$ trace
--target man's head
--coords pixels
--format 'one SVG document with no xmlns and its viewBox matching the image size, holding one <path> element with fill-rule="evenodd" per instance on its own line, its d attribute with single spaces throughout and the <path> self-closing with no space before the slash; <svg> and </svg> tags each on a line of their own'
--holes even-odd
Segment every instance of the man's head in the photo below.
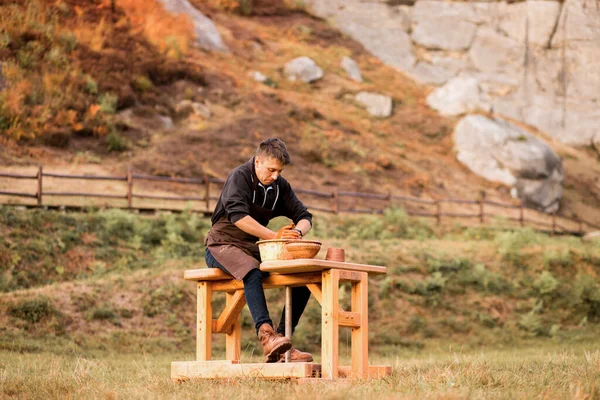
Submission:
<svg viewBox="0 0 600 400">
<path fill-rule="evenodd" d="M 284 142 L 276 138 L 269 138 L 260 143 L 255 154 L 255 172 L 260 182 L 264 185 L 269 185 L 277 179 L 286 165 L 292 162 Z"/>
</svg>

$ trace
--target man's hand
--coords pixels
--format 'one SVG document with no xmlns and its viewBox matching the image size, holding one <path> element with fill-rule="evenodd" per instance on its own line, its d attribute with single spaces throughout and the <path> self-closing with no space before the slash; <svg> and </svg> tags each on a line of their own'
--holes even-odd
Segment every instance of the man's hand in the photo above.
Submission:
<svg viewBox="0 0 600 400">
<path fill-rule="evenodd" d="M 283 227 L 277 232 L 276 239 L 301 239 L 300 233 L 292 229 L 296 226 L 292 223 Z"/>
</svg>

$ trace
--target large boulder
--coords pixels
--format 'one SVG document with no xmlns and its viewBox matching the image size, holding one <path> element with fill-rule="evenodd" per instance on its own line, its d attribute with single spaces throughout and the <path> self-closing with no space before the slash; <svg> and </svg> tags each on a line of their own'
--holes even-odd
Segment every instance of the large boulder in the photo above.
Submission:
<svg viewBox="0 0 600 400">
<path fill-rule="evenodd" d="M 478 79 L 471 77 L 460 77 L 450 80 L 448 83 L 432 92 L 426 99 L 428 105 L 443 115 L 448 116 L 454 116 L 478 110 L 489 111 L 490 106 L 482 99 Z"/>
<path fill-rule="evenodd" d="M 493 120 L 481 115 L 470 115 L 462 119 L 456 126 L 454 136 L 457 159 L 478 175 L 492 181 L 500 182 L 512 187 L 512 193 L 517 197 L 523 200 L 526 205 L 534 207 L 545 212 L 554 212 L 558 210 L 563 191 L 563 168 L 561 159 L 556 155 L 548 145 L 528 132 L 504 120 L 497 119 Z"/>
<path fill-rule="evenodd" d="M 205 16 L 187 0 L 160 0 L 168 12 L 179 14 L 185 14 L 193 21 L 196 36 L 196 40 L 199 46 L 204 49 L 225 52 L 229 52 L 229 50 L 222 40 L 221 36 L 213 22 Z"/>
<path fill-rule="evenodd" d="M 302 56 L 304 57 L 299 57 L 287 63 L 284 68 L 284 73 L 288 79 L 292 81 L 299 80 L 308 83 L 321 79 L 324 75 L 323 71 L 310 57 Z"/>
<path fill-rule="evenodd" d="M 392 98 L 388 96 L 376 93 L 366 92 L 359 92 L 355 98 L 360 104 L 364 106 L 371 115 L 376 117 L 385 118 L 391 116 L 393 104 Z"/>
<path fill-rule="evenodd" d="M 362 75 L 359 67 L 357 63 L 352 59 L 348 57 L 344 56 L 341 62 L 341 65 L 347 73 L 349 78 L 357 82 L 362 83 L 363 81 Z"/>
</svg>

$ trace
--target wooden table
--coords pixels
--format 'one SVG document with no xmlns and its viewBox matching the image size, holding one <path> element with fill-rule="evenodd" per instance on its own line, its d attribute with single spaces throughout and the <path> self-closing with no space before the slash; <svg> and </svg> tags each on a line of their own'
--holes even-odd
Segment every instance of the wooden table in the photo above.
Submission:
<svg viewBox="0 0 600 400">
<path fill-rule="evenodd" d="M 299 259 L 286 261 L 268 261 L 261 264 L 261 270 L 270 272 L 270 276 L 263 280 L 264 289 L 283 287 L 307 286 L 322 308 L 322 339 L 321 364 L 311 363 L 262 363 L 244 364 L 240 363 L 241 349 L 241 330 L 240 313 L 246 303 L 243 288 L 243 283 L 217 269 L 204 268 L 184 271 L 184 279 L 197 282 L 197 338 L 196 361 L 172 362 L 171 377 L 175 380 L 183 380 L 191 378 L 218 378 L 242 376 L 256 376 L 268 378 L 326 378 L 351 377 L 364 378 L 385 376 L 391 374 L 391 366 L 368 366 L 368 276 L 374 274 L 386 274 L 386 267 L 313 259 Z M 352 328 L 351 341 L 351 366 L 339 366 L 339 326 Z M 226 360 L 211 360 L 212 333 L 226 334 Z M 351 311 L 344 311 L 339 304 L 339 282 L 351 282 Z M 212 292 L 226 292 L 226 306 L 217 319 L 212 318 Z M 291 312 L 288 307 L 285 312 Z"/>
</svg>

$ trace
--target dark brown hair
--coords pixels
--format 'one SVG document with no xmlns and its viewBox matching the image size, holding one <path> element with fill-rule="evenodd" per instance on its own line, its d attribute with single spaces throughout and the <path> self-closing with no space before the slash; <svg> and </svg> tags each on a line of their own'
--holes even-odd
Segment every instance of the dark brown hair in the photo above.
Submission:
<svg viewBox="0 0 600 400">
<path fill-rule="evenodd" d="M 287 165 L 291 163 L 291 158 L 287 150 L 285 143 L 281 140 L 277 138 L 268 138 L 260 143 L 256 151 L 256 156 L 262 156 L 262 155 L 276 159 L 282 163 L 283 165 Z"/>
</svg>

